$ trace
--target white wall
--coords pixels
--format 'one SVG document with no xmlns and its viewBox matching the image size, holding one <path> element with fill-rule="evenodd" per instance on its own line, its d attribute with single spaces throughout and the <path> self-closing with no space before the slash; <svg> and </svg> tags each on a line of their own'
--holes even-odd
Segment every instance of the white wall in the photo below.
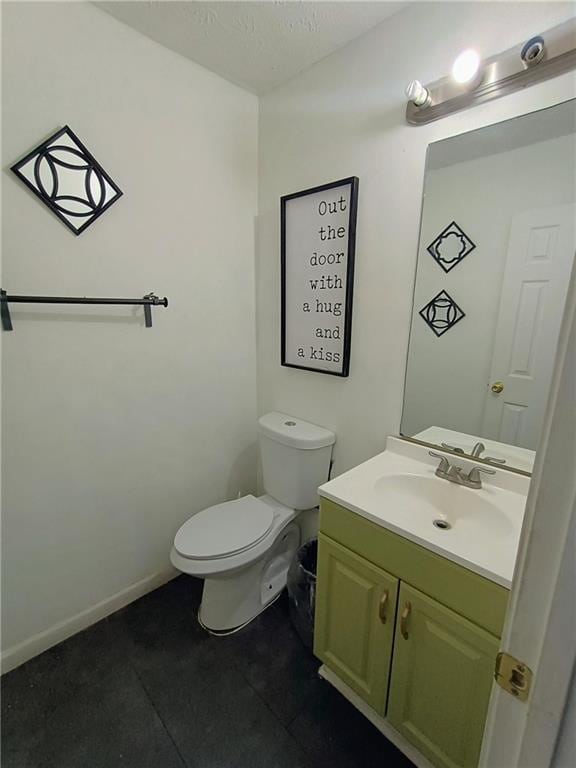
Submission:
<svg viewBox="0 0 576 768">
<path fill-rule="evenodd" d="M 335 473 L 341 472 L 383 449 L 385 436 L 399 431 L 426 149 L 427 143 L 565 100 L 574 93 L 574 76 L 566 75 L 420 128 L 405 125 L 403 88 L 414 76 L 427 83 L 447 74 L 456 55 L 464 47 L 475 46 L 487 57 L 569 18 L 574 9 L 570 3 L 416 3 L 260 100 L 260 143 L 259 228 L 257 262 L 259 413 L 276 408 L 326 426 L 336 431 Z M 354 309 L 350 376 L 347 380 L 279 366 L 279 196 L 351 175 L 360 177 Z"/>
<path fill-rule="evenodd" d="M 415 291 L 402 427 L 403 434 L 413 435 L 431 426 L 438 425 L 473 435 L 484 435 L 483 418 L 499 312 L 501 291 L 513 218 L 524 211 L 574 203 L 575 135 L 568 135 L 429 171 L 426 176 L 424 205 L 418 255 L 419 262 Z M 454 219 L 477 246 L 462 263 L 446 274 L 426 251 L 427 247 Z M 446 290 L 455 299 L 467 316 L 438 339 L 418 313 L 440 290 Z M 551 371 L 539 371 L 545 379 L 551 377 Z M 554 307 L 561 317 L 564 306 Z M 515 130 L 522 134 L 522 126 L 516 126 Z M 554 346 L 558 340 L 554 338 L 548 341 Z"/>
<path fill-rule="evenodd" d="M 96 605 L 124 590 L 122 601 L 157 582 L 169 567 L 169 552 L 175 530 L 193 511 L 253 489 L 255 469 L 255 408 L 254 221 L 256 209 L 257 99 L 144 37 L 87 3 L 3 3 L 4 287 L 14 293 L 59 295 L 140 296 L 152 290 L 169 297 L 169 308 L 153 311 L 154 329 L 144 329 L 141 310 L 74 307 L 13 307 L 14 333 L 4 334 L 4 460 L 3 644 L 10 665 L 118 604 Z M 67 122 L 124 191 L 124 196 L 82 235 L 75 237 L 16 180 L 8 167 L 43 139 Z"/>
</svg>

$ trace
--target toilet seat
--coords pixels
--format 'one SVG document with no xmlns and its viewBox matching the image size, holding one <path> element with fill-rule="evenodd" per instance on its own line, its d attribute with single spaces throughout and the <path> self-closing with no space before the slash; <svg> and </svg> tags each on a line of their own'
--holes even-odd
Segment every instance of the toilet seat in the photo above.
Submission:
<svg viewBox="0 0 576 768">
<path fill-rule="evenodd" d="M 177 532 L 174 542 L 174 547 L 178 554 L 190 560 L 210 560 L 229 557 L 238 554 L 254 547 L 266 537 L 273 525 L 274 513 L 270 506 L 252 495 L 248 495 L 239 499 L 227 502 L 204 509 L 185 522 Z"/>
</svg>

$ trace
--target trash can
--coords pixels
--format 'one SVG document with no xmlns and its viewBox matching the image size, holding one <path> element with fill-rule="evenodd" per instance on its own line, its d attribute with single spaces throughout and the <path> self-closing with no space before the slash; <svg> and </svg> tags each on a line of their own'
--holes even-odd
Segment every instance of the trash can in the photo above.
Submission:
<svg viewBox="0 0 576 768">
<path fill-rule="evenodd" d="M 292 622 L 302 641 L 311 650 L 313 646 L 313 634 L 316 584 L 318 539 L 312 539 L 299 548 L 288 572 L 287 581 L 287 587 L 289 598 L 289 610 Z"/>
</svg>

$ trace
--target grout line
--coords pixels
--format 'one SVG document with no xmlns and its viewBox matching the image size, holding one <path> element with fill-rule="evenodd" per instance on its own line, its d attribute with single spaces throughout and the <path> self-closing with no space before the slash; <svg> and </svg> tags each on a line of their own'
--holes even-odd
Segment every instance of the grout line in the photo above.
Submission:
<svg viewBox="0 0 576 768">
<path fill-rule="evenodd" d="M 301 708 L 287 723 L 284 723 L 272 708 L 264 697 L 252 683 L 249 678 L 245 675 L 241 665 L 238 665 L 239 671 L 244 680 L 272 715 L 285 733 L 301 752 L 308 763 L 316 756 L 307 750 L 304 746 L 289 729 L 292 724 L 303 711 Z"/>
<path fill-rule="evenodd" d="M 129 657 L 129 664 L 136 677 L 137 678 L 142 690 L 157 716 L 165 732 L 173 746 L 181 761 L 184 768 L 192 768 L 180 750 L 178 745 L 173 737 L 162 716 L 158 710 L 150 694 L 137 669 Z"/>
</svg>

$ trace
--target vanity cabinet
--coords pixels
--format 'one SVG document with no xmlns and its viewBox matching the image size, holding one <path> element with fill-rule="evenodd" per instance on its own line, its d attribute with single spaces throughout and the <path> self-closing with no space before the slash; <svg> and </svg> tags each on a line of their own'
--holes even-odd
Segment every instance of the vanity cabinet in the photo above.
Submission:
<svg viewBox="0 0 576 768">
<path fill-rule="evenodd" d="M 330 501 L 323 500 L 321 507 L 314 652 L 332 672 L 434 765 L 440 768 L 474 768 L 478 761 L 494 668 L 508 597 L 508 590 Z"/>
<path fill-rule="evenodd" d="M 377 712 L 384 716 L 389 680 L 399 580 L 343 547 L 321 536 L 318 565 L 318 579 L 322 587 L 317 606 L 315 626 L 315 638 L 317 653 L 330 668 Z"/>
<path fill-rule="evenodd" d="M 391 724 L 432 762 L 440 766 L 476 766 L 479 756 L 496 655 L 500 644 L 497 638 L 406 584 L 401 585 L 387 716 Z"/>
</svg>

